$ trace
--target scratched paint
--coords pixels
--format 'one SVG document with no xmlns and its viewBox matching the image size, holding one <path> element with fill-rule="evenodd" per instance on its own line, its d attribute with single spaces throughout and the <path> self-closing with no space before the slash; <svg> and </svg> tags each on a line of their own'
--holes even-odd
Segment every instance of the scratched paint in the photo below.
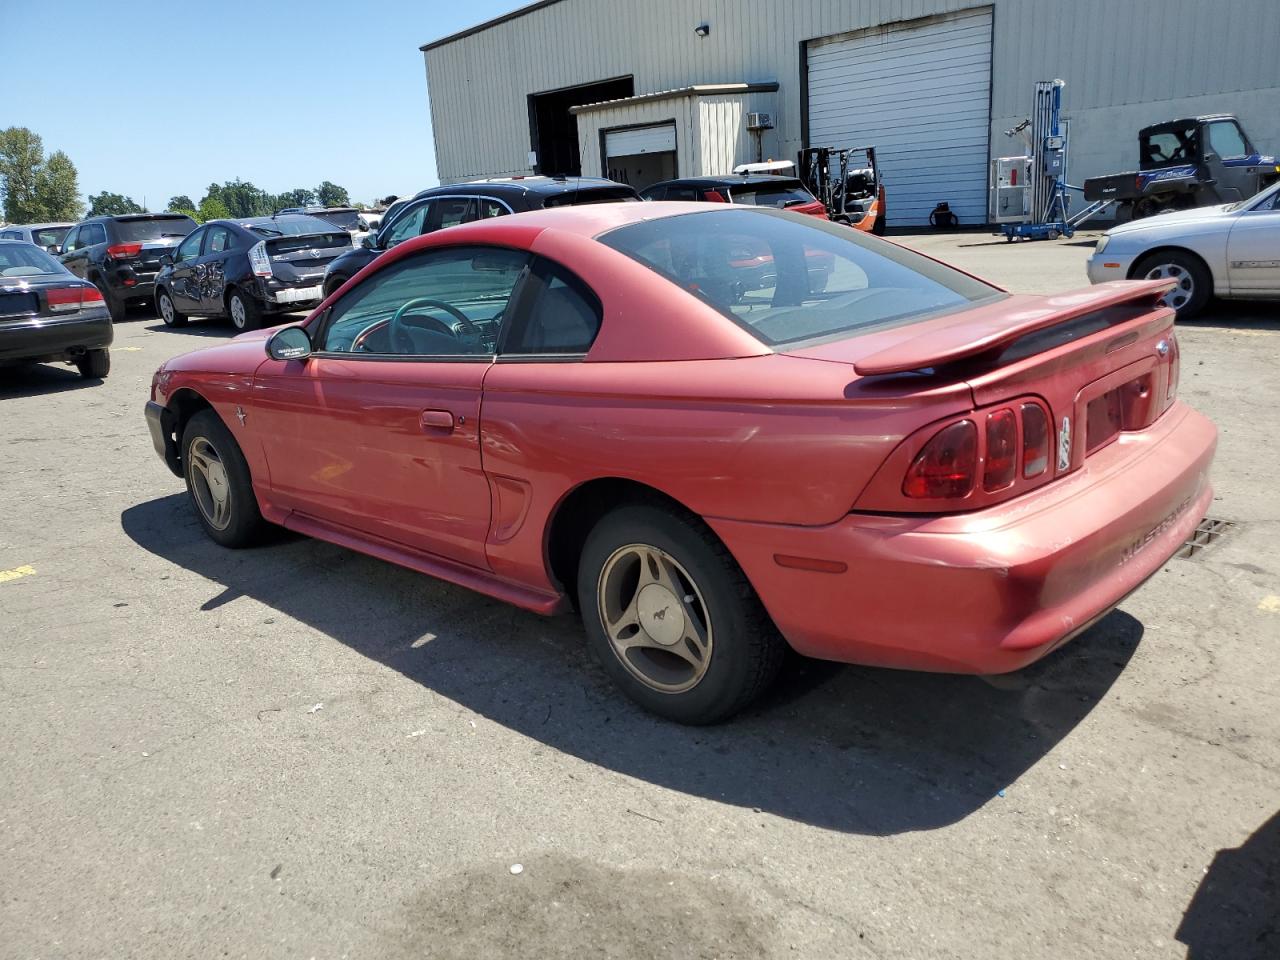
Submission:
<svg viewBox="0 0 1280 960">
<path fill-rule="evenodd" d="M 2 583 L 28 576 L 33 575 L 37 572 L 34 567 L 27 565 L 23 565 L 15 568 L 4 570 L 0 570 L 0 583 Z"/>
</svg>

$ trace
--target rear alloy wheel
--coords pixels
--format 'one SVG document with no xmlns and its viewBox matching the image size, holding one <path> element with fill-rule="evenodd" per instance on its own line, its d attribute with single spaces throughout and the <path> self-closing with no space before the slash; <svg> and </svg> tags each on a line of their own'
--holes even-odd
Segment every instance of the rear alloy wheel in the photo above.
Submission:
<svg viewBox="0 0 1280 960">
<path fill-rule="evenodd" d="M 104 379 L 110 371 L 110 354 L 106 348 L 89 350 L 74 360 L 75 365 L 81 376 L 87 379 Z"/>
<path fill-rule="evenodd" d="M 232 434 L 212 410 L 203 410 L 193 416 L 184 428 L 181 447 L 184 476 L 189 495 L 201 524 L 211 539 L 223 546 L 235 548 L 248 545 L 258 540 L 264 525 L 253 491 L 249 468 Z"/>
<path fill-rule="evenodd" d="M 157 305 L 160 316 L 165 325 L 171 327 L 186 326 L 188 319 L 186 315 L 178 311 L 170 294 L 167 290 L 161 289 L 157 296 Z"/>
<path fill-rule="evenodd" d="M 232 291 L 228 298 L 227 304 L 229 317 L 233 326 L 239 331 L 257 330 L 260 326 L 262 321 L 260 308 L 255 300 L 237 289 Z"/>
<path fill-rule="evenodd" d="M 1174 309 L 1178 320 L 1190 319 L 1201 311 L 1212 295 L 1212 279 L 1207 269 L 1199 259 L 1191 255 L 1176 251 L 1154 253 L 1142 260 L 1134 270 L 1134 278 L 1173 280 L 1176 286 L 1162 298 L 1162 303 Z"/>
<path fill-rule="evenodd" d="M 580 562 L 577 591 L 590 646 L 609 676 L 637 703 L 659 715 L 685 724 L 706 724 L 720 721 L 739 711 L 764 691 L 776 676 L 785 646 L 740 568 L 715 535 L 700 522 L 659 506 L 638 504 L 617 509 L 601 520 L 589 535 Z"/>
</svg>

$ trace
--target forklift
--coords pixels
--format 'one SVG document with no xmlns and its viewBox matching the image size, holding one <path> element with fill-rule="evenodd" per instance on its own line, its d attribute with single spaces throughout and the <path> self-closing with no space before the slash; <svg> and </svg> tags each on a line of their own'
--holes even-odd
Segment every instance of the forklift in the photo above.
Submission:
<svg viewBox="0 0 1280 960">
<path fill-rule="evenodd" d="M 874 146 L 848 148 L 816 147 L 800 150 L 798 157 L 798 176 L 805 186 L 824 206 L 830 219 L 879 236 L 885 233 L 887 209 L 885 187 L 881 180 Z"/>
</svg>

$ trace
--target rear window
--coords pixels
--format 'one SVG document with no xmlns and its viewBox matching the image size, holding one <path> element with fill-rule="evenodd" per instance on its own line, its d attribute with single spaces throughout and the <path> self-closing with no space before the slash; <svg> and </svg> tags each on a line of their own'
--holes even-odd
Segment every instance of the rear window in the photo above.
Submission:
<svg viewBox="0 0 1280 960">
<path fill-rule="evenodd" d="M 361 229 L 359 215 L 356 210 L 345 211 L 317 212 L 314 216 L 344 230 L 351 231 Z"/>
<path fill-rule="evenodd" d="M 129 242 L 145 241 L 169 237 L 183 238 L 196 229 L 197 224 L 189 216 L 134 218 L 116 220 L 112 229 L 118 241 Z"/>
<path fill-rule="evenodd" d="M 21 243 L 0 243 L 0 279 L 62 274 L 68 272 L 60 263 L 39 247 L 23 242 Z"/>
<path fill-rule="evenodd" d="M 731 188 L 731 200 L 735 204 L 780 208 L 812 202 L 815 198 L 797 181 L 789 183 L 763 184 L 752 184 Z"/>
<path fill-rule="evenodd" d="M 284 236 L 292 236 L 333 232 L 335 225 L 318 217 L 306 215 L 283 215 L 269 221 L 255 222 L 243 222 L 241 225 L 259 236 L 266 238 Z"/>
<path fill-rule="evenodd" d="M 624 186 L 590 188 L 553 195 L 546 198 L 543 204 L 546 208 L 574 205 L 585 205 L 615 202 L 638 201 L 638 196 L 632 188 Z"/>
<path fill-rule="evenodd" d="M 43 248 L 60 245 L 71 228 L 67 227 L 51 227 L 32 230 L 32 241 L 37 245 Z"/>
<path fill-rule="evenodd" d="M 597 237 L 599 241 L 637 260 L 731 318 L 769 346 L 850 335 L 964 308 L 974 303 L 1004 297 L 998 289 L 913 252 L 839 225 L 796 214 L 732 208 L 663 218 L 622 227 Z"/>
<path fill-rule="evenodd" d="M 1141 165 L 1144 169 L 1148 168 L 1193 163 L 1197 159 L 1196 141 L 1196 130 L 1194 126 L 1145 134 L 1140 137 Z"/>
</svg>

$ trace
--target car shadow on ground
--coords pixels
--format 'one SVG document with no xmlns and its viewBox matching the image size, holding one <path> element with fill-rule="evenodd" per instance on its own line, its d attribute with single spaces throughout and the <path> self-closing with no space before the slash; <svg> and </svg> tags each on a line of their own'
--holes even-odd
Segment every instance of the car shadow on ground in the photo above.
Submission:
<svg viewBox="0 0 1280 960">
<path fill-rule="evenodd" d="M 1175 937 L 1188 947 L 1187 960 L 1274 960 L 1280 956 L 1280 813 L 1279 811 L 1239 847 L 1220 850 L 1215 856 L 1186 911 Z"/>
<path fill-rule="evenodd" d="M 58 363 L 40 363 L 0 368 L 0 400 L 15 398 L 47 395 L 72 390 L 89 389 L 104 384 L 102 379 L 82 377 L 75 367 Z"/>
<path fill-rule="evenodd" d="M 1212 300 L 1203 312 L 1194 318 L 1178 321 L 1178 327 L 1199 328 L 1227 328 L 1244 331 L 1280 331 L 1280 304 L 1271 302 L 1232 300 Z"/>
<path fill-rule="evenodd" d="M 259 549 L 229 551 L 207 540 L 182 493 L 129 507 L 121 516 L 123 531 L 142 548 L 220 585 L 201 606 L 172 612 L 185 620 L 246 595 L 495 722 L 586 761 L 660 786 L 824 827 L 876 836 L 931 829 L 957 822 L 989 802 L 1017 802 L 1015 781 L 1082 721 L 1121 673 L 1144 633 L 1139 621 L 1115 611 L 1075 641 L 1019 674 L 992 679 L 853 668 L 794 658 L 772 695 L 737 719 L 715 728 L 685 728 L 652 718 L 623 698 L 586 654 L 581 628 L 575 617 L 544 619 L 403 569 L 325 543 L 285 534 Z"/>
</svg>

